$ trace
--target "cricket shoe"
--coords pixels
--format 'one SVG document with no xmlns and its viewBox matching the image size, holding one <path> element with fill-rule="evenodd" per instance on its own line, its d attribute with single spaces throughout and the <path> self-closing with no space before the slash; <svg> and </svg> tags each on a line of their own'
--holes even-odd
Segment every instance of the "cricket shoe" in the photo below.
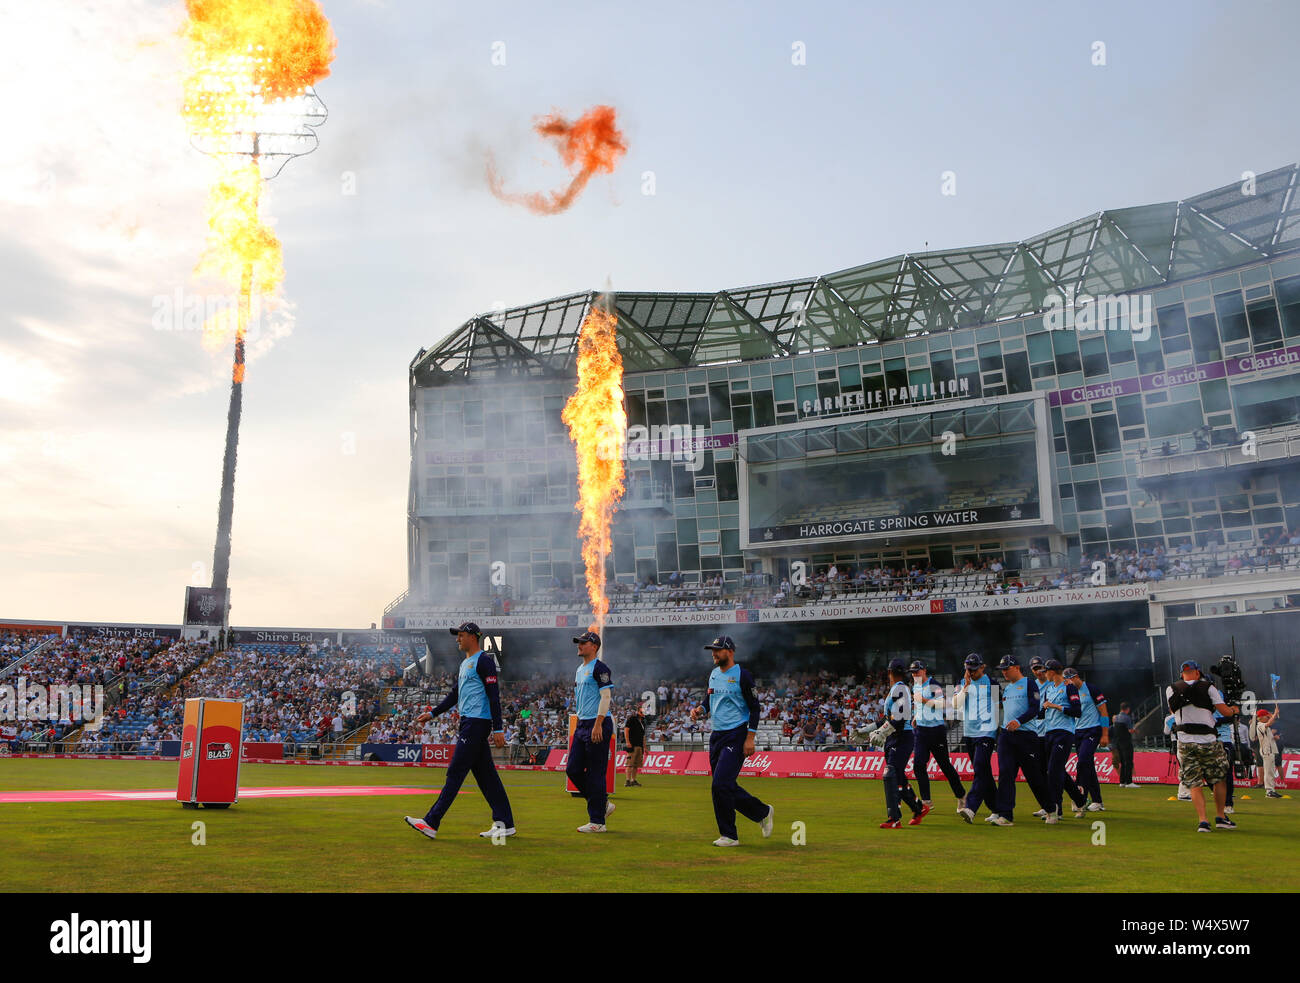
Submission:
<svg viewBox="0 0 1300 983">
<path fill-rule="evenodd" d="M 1185 796 L 1180 795 L 1176 796 L 1176 801 L 1192 801 L 1192 797 L 1189 795 Z"/>
<path fill-rule="evenodd" d="M 1271 790 L 1266 792 L 1266 798 L 1283 798 L 1283 794 Z"/>
<path fill-rule="evenodd" d="M 964 805 L 958 809 L 956 814 L 964 821 L 969 824 L 973 824 L 975 813 Z"/>
<path fill-rule="evenodd" d="M 1075 818 L 1079 818 L 1083 817 L 1085 811 L 1084 808 L 1077 805 L 1072 805 L 1072 813 Z"/>
<path fill-rule="evenodd" d="M 1050 825 L 1059 823 L 1061 816 L 1058 812 L 1049 813 L 1045 818 L 1045 823 Z"/>
<path fill-rule="evenodd" d="M 606 832 L 606 826 L 603 824 L 589 823 L 591 822 L 577 828 L 577 831 L 581 833 L 602 833 Z"/>
<path fill-rule="evenodd" d="M 501 821 L 494 821 L 491 827 L 487 830 L 480 833 L 479 835 L 484 838 L 493 838 L 513 836 L 517 834 L 514 826 L 506 827 Z"/>
<path fill-rule="evenodd" d="M 1086 807 L 1086 811 L 1093 812 L 1105 811 L 1104 805 L 1099 802 L 1091 802 Z"/>
<path fill-rule="evenodd" d="M 1229 815 L 1234 814 L 1234 806 L 1226 806 L 1224 811 L 1225 815 Z"/>
<path fill-rule="evenodd" d="M 1138 789 L 1142 787 L 1137 783 L 1129 783 L 1121 787 L 1132 789 Z"/>
<path fill-rule="evenodd" d="M 1034 818 L 1045 819 L 1047 815 L 1047 811 L 1044 809 L 1040 809 L 1032 814 Z"/>
<path fill-rule="evenodd" d="M 996 826 L 1005 826 L 1009 827 L 1014 825 L 1013 821 L 1005 818 L 998 814 L 993 814 L 987 821 Z"/>
<path fill-rule="evenodd" d="M 1212 832 L 1212 828 L 1209 822 L 1203 821 L 1198 824 L 1197 831 L 1199 833 L 1207 833 Z"/>
<path fill-rule="evenodd" d="M 772 834 L 774 822 L 774 807 L 770 805 L 767 814 L 760 823 L 760 830 L 764 838 L 769 838 Z"/>
<path fill-rule="evenodd" d="M 879 825 L 879 828 L 884 829 L 901 829 L 901 819 L 889 819 Z"/>
<path fill-rule="evenodd" d="M 403 819 L 410 827 L 420 832 L 427 837 L 431 839 L 436 839 L 437 834 L 437 830 L 431 826 L 421 818 L 407 816 Z"/>
<path fill-rule="evenodd" d="M 615 810 L 615 804 L 607 799 L 607 802 L 605 810 L 605 817 L 608 818 Z"/>
<path fill-rule="evenodd" d="M 1237 828 L 1237 825 L 1231 820 L 1224 817 L 1217 817 L 1215 820 L 1215 828 L 1229 830 Z"/>
<path fill-rule="evenodd" d="M 738 847 L 740 844 L 740 840 L 723 836 L 721 836 L 713 842 L 713 846 L 724 847 Z"/>
<path fill-rule="evenodd" d="M 923 805 L 921 811 L 917 812 L 909 819 L 908 824 L 910 826 L 917 826 L 921 824 L 924 817 L 931 811 L 931 807 L 927 805 Z"/>
</svg>

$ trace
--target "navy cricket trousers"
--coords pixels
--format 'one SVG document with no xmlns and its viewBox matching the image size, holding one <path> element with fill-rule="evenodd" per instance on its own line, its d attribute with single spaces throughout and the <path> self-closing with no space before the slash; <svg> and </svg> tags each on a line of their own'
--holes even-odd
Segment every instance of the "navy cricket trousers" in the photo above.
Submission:
<svg viewBox="0 0 1300 983">
<path fill-rule="evenodd" d="M 922 807 L 906 778 L 906 768 L 909 757 L 912 753 L 914 744 L 913 732 L 904 730 L 890 735 L 884 746 L 885 764 L 883 780 L 888 817 L 891 820 L 901 820 L 900 801 L 907 804 L 913 814 L 920 814 Z"/>
<path fill-rule="evenodd" d="M 1031 792 L 1042 809 L 1050 810 L 1049 793 L 1037 757 L 1037 735 L 1022 728 L 1012 731 L 1000 729 L 997 740 L 997 752 L 999 772 L 997 791 L 997 813 L 1008 820 L 1012 820 L 1016 796 L 1016 772 L 1023 772 Z"/>
<path fill-rule="evenodd" d="M 514 824 L 509 800 L 492 758 L 490 742 L 492 725 L 489 719 L 463 718 L 459 730 L 457 742 L 438 798 L 425 817 L 427 823 L 436 830 L 455 799 L 467 775 L 472 772 L 481 791 L 491 808 L 493 820 L 511 828 Z"/>
<path fill-rule="evenodd" d="M 744 744 L 748 735 L 747 724 L 730 730 L 713 732 L 710 737 L 709 753 L 712 776 L 712 796 L 717 824 L 721 836 L 738 840 L 735 816 L 737 811 L 752 821 L 759 822 L 766 818 L 769 807 L 739 786 L 736 781 L 744 761 Z"/>
<path fill-rule="evenodd" d="M 594 743 L 590 738 L 596 718 L 578 721 L 570 747 L 566 771 L 568 778 L 587 800 L 589 822 L 599 825 L 604 824 L 607 799 L 607 767 L 614 727 L 613 716 L 606 716 L 602 724 L 602 740 Z"/>
<path fill-rule="evenodd" d="M 930 800 L 930 781 L 927 771 L 929 759 L 933 757 L 941 772 L 947 780 L 955 797 L 961 800 L 967 793 L 950 759 L 947 747 L 947 730 L 944 725 L 937 726 L 914 726 L 914 772 L 922 800 Z"/>
<path fill-rule="evenodd" d="M 965 807 L 976 814 L 985 803 L 991 812 L 997 811 L 997 787 L 992 774 L 992 760 L 996 750 L 996 739 L 991 735 L 986 737 L 965 738 L 965 742 L 973 769 L 973 775 L 971 785 L 966 797 Z"/>
<path fill-rule="evenodd" d="M 1083 792 L 1091 796 L 1094 802 L 1102 803 L 1100 784 L 1095 765 L 1095 754 L 1101 738 L 1101 726 L 1076 730 L 1075 735 L 1078 758 L 1076 768 L 1077 782 Z"/>
<path fill-rule="evenodd" d="M 1082 791 L 1066 771 L 1066 765 L 1074 744 L 1074 733 L 1066 730 L 1051 730 L 1044 735 L 1047 752 L 1047 775 L 1050 806 L 1048 812 L 1062 812 L 1063 792 L 1068 794 L 1071 799 L 1077 806 L 1082 807 L 1085 801 Z"/>
</svg>

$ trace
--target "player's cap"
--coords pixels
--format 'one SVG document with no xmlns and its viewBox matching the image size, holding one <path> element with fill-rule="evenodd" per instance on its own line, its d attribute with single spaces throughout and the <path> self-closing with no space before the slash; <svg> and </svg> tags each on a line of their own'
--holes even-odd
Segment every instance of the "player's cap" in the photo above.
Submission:
<svg viewBox="0 0 1300 983">
<path fill-rule="evenodd" d="M 716 650 L 725 649 L 734 651 L 736 646 L 734 642 L 730 636 L 723 635 L 717 637 L 710 643 L 704 646 L 707 649 Z"/>
<path fill-rule="evenodd" d="M 573 637 L 572 641 L 577 644 L 588 642 L 592 642 L 599 648 L 601 644 L 600 636 L 595 632 L 590 630 L 578 636 Z"/>
<path fill-rule="evenodd" d="M 1057 659 L 1049 659 L 1044 663 L 1044 668 L 1050 671 L 1056 671 L 1058 672 L 1062 670 L 1062 665 Z"/>
<path fill-rule="evenodd" d="M 916 659 L 918 660 L 913 660 L 908 668 L 910 672 L 924 671 L 928 671 L 928 668 L 922 660 Z"/>
<path fill-rule="evenodd" d="M 451 635 L 457 635 L 462 632 L 470 633 L 480 637 L 481 633 L 479 626 L 475 623 L 466 621 L 458 627 L 449 629 Z"/>
<path fill-rule="evenodd" d="M 1199 672 L 1200 668 L 1199 664 L 1194 660 L 1189 660 L 1184 661 L 1181 665 L 1180 672 L 1189 669 L 1193 669 Z"/>
<path fill-rule="evenodd" d="M 891 671 L 896 671 L 901 673 L 907 671 L 907 663 L 902 658 L 895 658 L 889 662 L 888 669 Z"/>
<path fill-rule="evenodd" d="M 1003 670 L 1013 667 L 1020 668 L 1019 663 L 1013 655 L 1009 654 L 1005 654 L 999 661 L 997 668 Z"/>
<path fill-rule="evenodd" d="M 1066 668 L 1062 674 L 1064 678 L 1079 678 L 1079 674 L 1075 668 Z"/>
<path fill-rule="evenodd" d="M 983 659 L 977 653 L 970 653 L 965 657 L 964 664 L 966 667 L 971 668 L 979 667 L 984 665 Z"/>
<path fill-rule="evenodd" d="M 1042 658 L 1038 656 L 1033 656 L 1030 661 L 1030 668 L 1032 669 L 1045 668 L 1044 662 Z"/>
<path fill-rule="evenodd" d="M 1265 709 L 1260 709 L 1255 712 L 1257 717 L 1261 718 L 1269 716 L 1269 712 Z"/>
</svg>

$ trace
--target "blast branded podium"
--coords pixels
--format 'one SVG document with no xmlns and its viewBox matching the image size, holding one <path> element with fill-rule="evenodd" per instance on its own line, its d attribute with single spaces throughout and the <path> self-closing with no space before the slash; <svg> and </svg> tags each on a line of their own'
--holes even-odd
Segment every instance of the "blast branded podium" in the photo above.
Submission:
<svg viewBox="0 0 1300 983">
<path fill-rule="evenodd" d="M 196 808 L 200 805 L 211 808 L 227 808 L 238 800 L 239 775 L 243 709 L 242 701 L 204 698 L 193 698 L 185 700 L 185 707 L 176 798 L 185 808 Z"/>
<path fill-rule="evenodd" d="M 613 795 L 615 791 L 616 761 L 617 733 L 615 728 L 615 733 L 611 735 L 609 753 L 606 774 L 607 794 Z M 568 730 L 569 736 L 569 747 L 571 748 L 578 721 L 576 714 L 570 713 Z M 566 790 L 576 797 L 582 794 L 566 775 Z M 607 719 L 613 720 L 612 715 Z"/>
</svg>

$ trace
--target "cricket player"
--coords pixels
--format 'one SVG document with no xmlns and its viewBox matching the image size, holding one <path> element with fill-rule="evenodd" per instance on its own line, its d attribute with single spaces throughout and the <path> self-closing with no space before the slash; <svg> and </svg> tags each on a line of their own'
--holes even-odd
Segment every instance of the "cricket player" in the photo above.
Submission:
<svg viewBox="0 0 1300 983">
<path fill-rule="evenodd" d="M 996 748 L 997 719 L 992 699 L 992 689 L 983 659 L 979 654 L 971 653 L 964 660 L 965 672 L 962 684 L 954 695 L 954 705 L 962 710 L 964 739 L 973 770 L 972 784 L 963 804 L 957 809 L 957 815 L 968 823 L 972 823 L 981 805 L 987 803 L 990 813 L 997 813 L 996 788 L 991 769 L 992 758 Z"/>
<path fill-rule="evenodd" d="M 609 712 L 613 689 L 610 669 L 597 656 L 602 641 L 597 633 L 590 630 L 572 639 L 578 646 L 578 654 L 582 661 L 575 674 L 575 710 L 578 720 L 569 750 L 566 774 L 586 800 L 589 821 L 576 831 L 583 833 L 602 833 L 606 831 L 605 819 L 616 809 L 607 794 L 607 768 L 615 722 Z"/>
<path fill-rule="evenodd" d="M 1079 693 L 1081 713 L 1075 727 L 1075 745 L 1077 750 L 1076 781 L 1084 793 L 1092 799 L 1086 806 L 1087 811 L 1105 811 L 1095 764 L 1095 754 L 1098 747 L 1106 747 L 1109 742 L 1109 718 L 1104 694 L 1092 692 L 1077 669 L 1069 668 L 1063 671 L 1063 677 L 1074 685 Z"/>
<path fill-rule="evenodd" d="M 1045 742 L 1048 754 L 1047 773 L 1049 806 L 1045 820 L 1047 824 L 1056 824 L 1060 820 L 1063 793 L 1068 792 L 1074 804 L 1074 814 L 1082 817 L 1084 801 L 1082 793 L 1066 771 L 1066 765 L 1073 746 L 1076 721 L 1080 715 L 1080 699 L 1076 687 L 1064 678 L 1061 662 L 1050 658 L 1045 664 L 1048 682 L 1039 695 L 1044 711 Z"/>
<path fill-rule="evenodd" d="M 1038 656 L 1033 656 L 1029 664 L 1031 674 L 1038 688 L 1040 698 L 1038 716 L 1028 726 L 1033 736 L 1032 740 L 1035 752 L 1035 758 L 1040 771 L 1043 786 L 1046 787 L 1046 764 L 1047 756 L 1044 738 L 1045 730 L 1045 725 L 1044 711 L 1041 704 L 1041 695 L 1044 685 L 1048 682 L 1044 660 Z"/>
<path fill-rule="evenodd" d="M 997 750 L 999 769 L 996 812 L 986 821 L 998 826 L 1013 826 L 1017 772 L 1023 772 L 1032 793 L 1045 811 L 1049 804 L 1048 792 L 1036 756 L 1037 740 L 1028 725 L 1038 718 L 1040 707 L 1037 681 L 1024 674 L 1018 661 L 1010 653 L 1003 656 L 998 665 L 1005 682 L 1002 692 L 1002 724 L 997 737 Z"/>
<path fill-rule="evenodd" d="M 943 688 L 929 677 L 928 667 L 920 660 L 914 660 L 908 668 L 912 678 L 913 730 L 915 741 L 913 770 L 918 784 L 920 798 L 924 806 L 931 806 L 930 793 L 930 782 L 927 771 L 931 756 L 948 782 L 960 809 L 963 805 L 966 791 L 948 755 Z"/>
<path fill-rule="evenodd" d="M 774 808 L 765 804 L 739 786 L 736 780 L 746 757 L 754 753 L 754 743 L 761 706 L 753 693 L 753 676 L 735 662 L 735 645 L 731 637 L 723 635 L 704 647 L 712 651 L 714 666 L 709 679 L 708 704 L 695 707 L 691 712 L 691 718 L 696 721 L 704 713 L 711 715 L 713 723 L 709 752 L 712 775 L 712 795 L 716 819 L 720 835 L 712 844 L 721 847 L 739 846 L 735 817 L 736 812 L 759 824 L 763 838 L 770 837 L 773 828 Z"/>
<path fill-rule="evenodd" d="M 458 739 L 438 798 L 424 818 L 405 817 L 406 823 L 430 839 L 435 839 L 442 819 L 454 801 L 467 774 L 472 771 L 482 793 L 492 809 L 493 825 L 479 836 L 492 839 L 516 834 L 510 804 L 492 758 L 491 747 L 503 748 L 505 744 L 499 693 L 498 669 L 494 658 L 483 652 L 480 643 L 481 631 L 474 622 L 466 622 L 450 630 L 464 656 L 459 667 L 457 680 L 448 694 L 437 706 L 419 716 L 415 721 L 422 724 L 455 706 L 460 718 Z"/>
<path fill-rule="evenodd" d="M 891 686 L 884 705 L 885 720 L 869 737 L 870 744 L 883 748 L 885 755 L 884 788 L 887 811 L 887 819 L 879 825 L 883 829 L 901 829 L 901 816 L 900 801 L 906 803 L 913 814 L 907 825 L 918 826 L 931 807 L 922 805 L 912 790 L 905 774 L 908 760 L 912 753 L 914 740 L 912 726 L 912 695 L 905 681 L 908 671 L 907 664 L 901 659 L 894 659 L 889 664 L 888 673 Z"/>
</svg>

